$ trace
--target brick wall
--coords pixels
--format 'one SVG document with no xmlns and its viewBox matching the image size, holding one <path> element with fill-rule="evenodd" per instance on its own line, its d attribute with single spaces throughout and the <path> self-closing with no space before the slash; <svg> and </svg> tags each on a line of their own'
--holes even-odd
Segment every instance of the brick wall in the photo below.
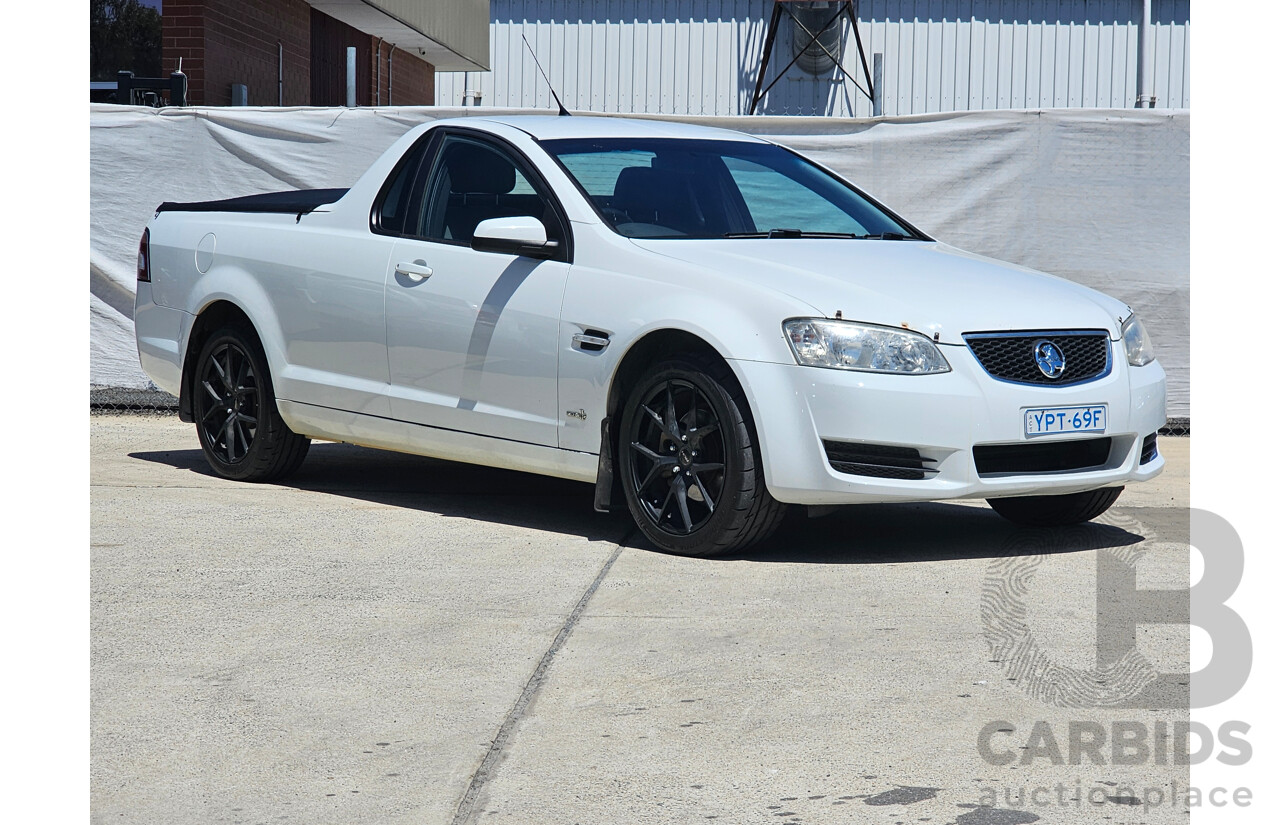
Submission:
<svg viewBox="0 0 1280 825">
<path fill-rule="evenodd" d="M 283 45 L 283 101 L 285 105 L 307 105 L 310 101 L 310 6 L 302 0 L 205 0 L 205 105 L 229 105 L 231 101 L 231 84 L 242 83 L 248 86 L 249 105 L 277 105 L 280 93 L 280 49 Z"/>
<path fill-rule="evenodd" d="M 232 83 L 247 84 L 250 105 L 276 105 L 278 101 L 279 47 L 284 45 L 283 105 L 343 105 L 345 101 L 345 46 L 357 47 L 357 105 L 431 105 L 434 101 L 434 67 L 416 55 L 382 42 L 374 38 L 312 9 L 304 0 L 165 0 L 163 7 L 163 74 L 177 70 L 179 56 L 188 79 L 188 102 L 192 105 L 230 105 Z"/>
<path fill-rule="evenodd" d="M 383 98 L 387 105 L 434 105 L 434 87 L 435 69 L 432 65 L 417 55 L 401 49 L 397 49 L 385 58 L 390 63 L 390 96 L 387 95 L 388 72 L 385 66 L 383 74 Z M 383 54 L 388 54 L 385 46 Z"/>
<path fill-rule="evenodd" d="M 372 45 L 374 38 L 313 8 L 309 17 L 311 50 L 310 55 L 310 102 L 316 106 L 341 106 L 346 104 L 346 54 L 348 46 L 356 48 L 356 106 L 369 106 L 372 102 L 373 75 L 374 63 Z"/>
<path fill-rule="evenodd" d="M 312 48 L 312 105 L 344 105 L 346 90 L 345 48 L 353 45 L 357 50 L 356 105 L 432 105 L 434 101 L 434 67 L 417 55 L 359 31 L 313 9 L 311 26 Z"/>
<path fill-rule="evenodd" d="M 166 0 L 163 5 L 162 26 L 162 77 L 178 70 L 181 56 L 181 68 L 188 76 L 188 103 L 204 103 L 204 0 Z"/>
</svg>

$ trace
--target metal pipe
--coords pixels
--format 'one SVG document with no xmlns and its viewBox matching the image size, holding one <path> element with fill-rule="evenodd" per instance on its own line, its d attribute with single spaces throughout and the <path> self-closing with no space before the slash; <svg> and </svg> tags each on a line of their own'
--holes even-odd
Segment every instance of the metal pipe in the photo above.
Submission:
<svg viewBox="0 0 1280 825">
<path fill-rule="evenodd" d="M 284 106 L 283 86 L 284 84 L 283 74 L 284 62 L 284 53 L 282 41 L 277 40 L 278 50 L 278 106 Z"/>
<path fill-rule="evenodd" d="M 346 83 L 346 106 L 349 108 L 356 108 L 356 47 L 347 47 L 346 54 L 346 68 L 347 72 Z"/>
<path fill-rule="evenodd" d="M 394 52 L 396 48 L 395 44 L 391 44 L 390 50 L 388 54 L 388 105 L 392 105 L 392 89 L 393 67 L 393 60 Z"/>
<path fill-rule="evenodd" d="M 873 116 L 878 117 L 883 116 L 883 53 L 877 52 L 873 54 L 873 77 L 872 81 L 873 101 Z"/>
<path fill-rule="evenodd" d="M 379 37 L 378 44 L 376 50 L 375 65 L 376 69 L 375 92 L 375 106 L 381 105 L 381 49 L 384 38 Z"/>
<path fill-rule="evenodd" d="M 1154 71 L 1154 45 L 1152 25 L 1152 0 L 1143 0 L 1143 15 L 1138 34 L 1138 43 L 1137 82 L 1138 96 L 1135 108 L 1154 108 L 1156 102 L 1152 87 Z"/>
</svg>

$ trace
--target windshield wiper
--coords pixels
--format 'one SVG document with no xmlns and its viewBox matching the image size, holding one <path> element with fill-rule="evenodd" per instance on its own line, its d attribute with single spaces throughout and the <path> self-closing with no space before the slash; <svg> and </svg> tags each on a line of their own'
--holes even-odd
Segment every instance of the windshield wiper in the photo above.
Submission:
<svg viewBox="0 0 1280 825">
<path fill-rule="evenodd" d="M 725 233 L 722 238 L 783 238 L 787 239 L 802 238 L 856 238 L 861 236 L 849 233 L 811 232 L 796 229 L 777 228 L 764 232 L 736 233 Z"/>
<path fill-rule="evenodd" d="M 914 238 L 901 233 L 889 231 L 880 233 L 855 236 L 857 239 L 872 240 L 892 240 L 896 241 L 917 240 Z"/>
<path fill-rule="evenodd" d="M 821 232 L 804 231 L 796 229 L 777 228 L 764 232 L 725 233 L 722 237 L 727 239 L 744 238 L 783 238 L 787 239 L 802 238 L 831 238 L 865 240 L 893 240 L 897 241 L 916 240 L 916 238 L 897 232 L 890 231 L 872 234 Z"/>
</svg>

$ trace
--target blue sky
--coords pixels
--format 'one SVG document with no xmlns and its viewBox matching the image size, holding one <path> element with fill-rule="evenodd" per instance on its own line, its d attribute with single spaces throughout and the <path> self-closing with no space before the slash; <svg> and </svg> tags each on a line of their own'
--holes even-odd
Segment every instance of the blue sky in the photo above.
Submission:
<svg viewBox="0 0 1280 825">
<path fill-rule="evenodd" d="M 138 0 L 142 5 L 151 7 L 161 11 L 162 8 L 162 0 Z"/>
</svg>

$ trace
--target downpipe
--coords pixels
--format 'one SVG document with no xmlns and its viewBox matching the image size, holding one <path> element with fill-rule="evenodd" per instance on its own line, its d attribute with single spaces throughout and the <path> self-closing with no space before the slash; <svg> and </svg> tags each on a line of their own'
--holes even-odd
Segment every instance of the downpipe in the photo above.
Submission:
<svg viewBox="0 0 1280 825">
<path fill-rule="evenodd" d="M 1138 34 L 1138 52 L 1136 85 L 1139 93 L 1134 108 L 1155 108 L 1156 101 L 1152 87 L 1154 68 L 1154 44 L 1152 24 L 1152 0 L 1143 0 L 1143 12 Z"/>
</svg>

